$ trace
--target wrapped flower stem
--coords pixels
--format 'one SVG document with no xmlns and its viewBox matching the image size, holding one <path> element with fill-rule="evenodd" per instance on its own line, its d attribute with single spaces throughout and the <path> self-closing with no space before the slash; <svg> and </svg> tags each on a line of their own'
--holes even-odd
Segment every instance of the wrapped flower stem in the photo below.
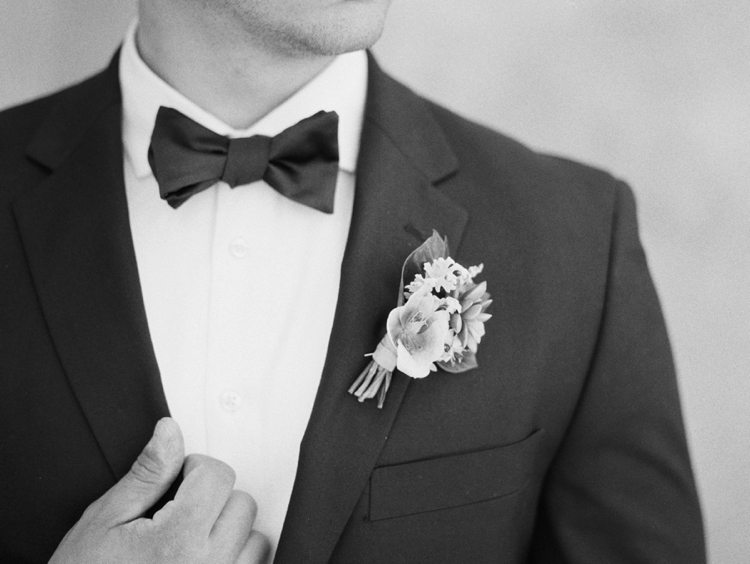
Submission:
<svg viewBox="0 0 750 564">
<path fill-rule="evenodd" d="M 388 336 L 386 334 L 381 341 L 375 353 L 372 354 L 373 358 L 348 390 L 349 393 L 355 395 L 360 403 L 378 395 L 378 408 L 382 409 L 385 399 L 386 394 L 390 386 L 392 377 L 392 373 L 395 368 L 395 356 L 390 349 Z M 389 369 L 383 366 L 393 366 Z M 389 357 L 393 357 L 392 363 Z"/>
</svg>

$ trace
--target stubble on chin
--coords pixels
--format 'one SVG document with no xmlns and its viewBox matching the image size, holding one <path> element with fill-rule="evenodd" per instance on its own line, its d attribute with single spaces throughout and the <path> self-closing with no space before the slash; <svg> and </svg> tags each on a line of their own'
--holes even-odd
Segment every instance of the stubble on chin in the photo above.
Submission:
<svg viewBox="0 0 750 564">
<path fill-rule="evenodd" d="M 372 47 L 382 34 L 390 0 L 367 2 L 348 1 L 336 3 L 327 8 L 318 10 L 306 10 L 304 1 L 290 4 L 285 12 L 280 6 L 284 3 L 274 0 L 192 0 L 200 3 L 205 10 L 212 11 L 217 17 L 225 20 L 227 33 L 243 35 L 236 40 L 249 41 L 281 55 L 297 57 L 327 57 Z"/>
</svg>

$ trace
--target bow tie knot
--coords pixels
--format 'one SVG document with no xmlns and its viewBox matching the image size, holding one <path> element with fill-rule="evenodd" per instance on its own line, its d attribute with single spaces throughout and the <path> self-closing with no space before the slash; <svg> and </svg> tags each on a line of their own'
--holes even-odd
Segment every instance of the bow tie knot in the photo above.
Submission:
<svg viewBox="0 0 750 564">
<path fill-rule="evenodd" d="M 251 137 L 231 139 L 213 132 L 174 109 L 162 107 L 158 111 L 148 155 L 151 167 L 159 186 L 161 197 L 175 209 L 193 195 L 221 181 L 233 187 L 263 180 L 283 195 L 295 201 L 327 213 L 332 213 L 338 167 L 338 115 L 334 112 L 319 112 L 272 137 L 257 135 Z"/>
<path fill-rule="evenodd" d="M 264 136 L 258 135 L 246 138 L 228 139 L 226 164 L 221 179 L 231 187 L 246 184 L 263 179 L 269 160 L 272 138 Z"/>
</svg>

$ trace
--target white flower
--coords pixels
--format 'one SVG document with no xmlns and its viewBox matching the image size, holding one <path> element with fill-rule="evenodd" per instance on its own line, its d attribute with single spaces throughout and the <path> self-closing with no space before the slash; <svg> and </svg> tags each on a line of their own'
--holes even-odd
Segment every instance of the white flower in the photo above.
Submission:
<svg viewBox="0 0 750 564">
<path fill-rule="evenodd" d="M 455 290 L 458 282 L 458 277 L 455 272 L 457 266 L 454 260 L 449 257 L 445 258 L 437 258 L 430 263 L 425 263 L 424 268 L 427 280 L 431 280 L 436 291 L 443 289 L 448 292 Z"/>
<path fill-rule="evenodd" d="M 482 272 L 484 267 L 483 263 L 479 264 L 481 265 L 473 266 L 469 267 L 468 270 L 469 277 L 472 279 Z"/>
<path fill-rule="evenodd" d="M 430 279 L 425 279 L 421 274 L 417 274 L 414 279 L 409 285 L 405 287 L 405 291 L 407 299 L 411 295 L 416 292 L 426 284 L 431 288 L 434 287 L 434 281 Z"/>
<path fill-rule="evenodd" d="M 453 297 L 449 296 L 443 299 L 444 308 L 449 314 L 460 313 L 461 311 L 461 305 L 458 299 Z"/>
<path fill-rule="evenodd" d="M 444 353 L 444 346 L 449 330 L 449 313 L 440 308 L 442 301 L 430 293 L 431 289 L 428 285 L 424 285 L 409 298 L 406 304 L 391 311 L 387 321 L 387 332 L 397 351 L 396 367 L 403 373 L 414 378 L 423 378 L 436 369 L 433 363 L 440 360 Z"/>
</svg>

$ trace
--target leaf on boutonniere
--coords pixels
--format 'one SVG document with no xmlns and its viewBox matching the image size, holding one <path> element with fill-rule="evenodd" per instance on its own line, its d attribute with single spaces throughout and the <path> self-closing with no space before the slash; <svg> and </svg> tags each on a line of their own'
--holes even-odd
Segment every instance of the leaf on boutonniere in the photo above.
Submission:
<svg viewBox="0 0 750 564">
<path fill-rule="evenodd" d="M 424 264 L 433 262 L 436 258 L 445 258 L 449 256 L 449 250 L 447 238 L 442 238 L 436 230 L 433 230 L 432 235 L 423 243 L 408 255 L 402 268 L 401 281 L 399 291 L 398 306 L 402 306 L 405 300 L 404 291 L 406 284 L 406 280 L 412 281 L 424 272 Z"/>
</svg>

